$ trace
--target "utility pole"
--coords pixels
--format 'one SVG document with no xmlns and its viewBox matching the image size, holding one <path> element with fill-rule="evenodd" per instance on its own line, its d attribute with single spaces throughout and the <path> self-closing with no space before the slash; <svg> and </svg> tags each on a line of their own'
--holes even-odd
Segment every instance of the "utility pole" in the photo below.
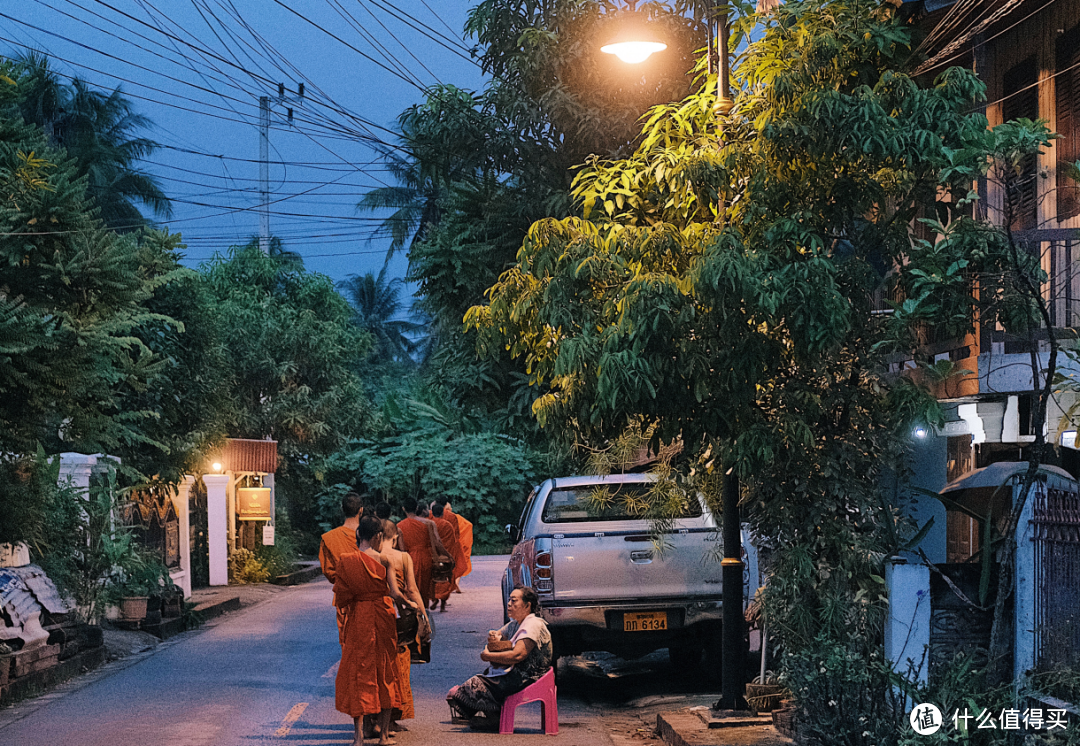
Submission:
<svg viewBox="0 0 1080 746">
<path fill-rule="evenodd" d="M 259 96 L 259 179 L 260 205 L 259 248 L 265 254 L 269 253 L 270 232 L 269 221 L 269 133 L 271 114 L 271 96 Z M 296 97 L 287 97 L 284 83 L 278 83 L 278 95 L 274 98 L 273 103 L 279 105 L 286 103 L 302 104 L 304 95 L 304 83 L 298 83 Z M 291 127 L 294 117 L 294 108 L 287 108 L 287 122 Z"/>
<path fill-rule="evenodd" d="M 269 97 L 261 96 L 259 100 L 260 108 L 259 142 L 260 216 L 259 249 L 265 254 L 269 254 L 269 130 L 270 116 Z"/>
</svg>

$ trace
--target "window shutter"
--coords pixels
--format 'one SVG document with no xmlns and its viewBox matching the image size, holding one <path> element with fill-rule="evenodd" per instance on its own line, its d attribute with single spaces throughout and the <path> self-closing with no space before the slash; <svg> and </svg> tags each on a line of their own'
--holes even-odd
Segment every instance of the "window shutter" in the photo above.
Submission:
<svg viewBox="0 0 1080 746">
<path fill-rule="evenodd" d="M 1038 69 L 1035 56 L 1031 56 L 1009 70 L 1004 74 L 1003 87 L 1002 117 L 1005 122 L 1022 118 L 1034 120 L 1038 118 Z M 1037 172 L 1037 154 L 1032 154 L 1024 159 L 1021 175 L 1006 188 L 1006 196 L 1012 208 L 1012 218 L 1010 226 L 1014 231 L 1036 228 Z"/>
<path fill-rule="evenodd" d="M 1057 180 L 1057 214 L 1060 221 L 1080 214 L 1080 185 L 1073 179 L 1065 175 L 1062 165 L 1073 163 L 1080 159 L 1080 64 L 1080 25 L 1058 37 L 1056 44 L 1055 85 L 1056 129 L 1062 137 L 1054 143 L 1058 159 Z"/>
</svg>

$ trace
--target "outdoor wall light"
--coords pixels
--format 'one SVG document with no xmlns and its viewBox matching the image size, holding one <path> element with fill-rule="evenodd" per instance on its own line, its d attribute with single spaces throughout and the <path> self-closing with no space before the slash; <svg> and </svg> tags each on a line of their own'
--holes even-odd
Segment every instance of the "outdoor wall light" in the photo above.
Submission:
<svg viewBox="0 0 1080 746">
<path fill-rule="evenodd" d="M 913 436 L 918 439 L 923 439 L 927 437 L 928 433 L 928 429 L 923 426 L 918 426 L 913 429 Z"/>
<path fill-rule="evenodd" d="M 216 472 L 220 472 L 222 468 L 222 464 L 219 462 L 214 462 L 212 465 L 212 469 Z"/>
</svg>

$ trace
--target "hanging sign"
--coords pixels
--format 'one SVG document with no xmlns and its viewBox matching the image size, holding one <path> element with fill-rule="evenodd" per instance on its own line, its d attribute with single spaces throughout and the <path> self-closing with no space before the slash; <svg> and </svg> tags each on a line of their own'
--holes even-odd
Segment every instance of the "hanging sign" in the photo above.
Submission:
<svg viewBox="0 0 1080 746">
<path fill-rule="evenodd" d="M 271 488 L 237 488 L 237 510 L 239 521 L 269 521 L 271 517 Z"/>
<path fill-rule="evenodd" d="M 265 546 L 270 546 L 274 545 L 274 526 L 269 524 L 262 527 L 263 536 L 262 539 L 262 544 Z"/>
</svg>

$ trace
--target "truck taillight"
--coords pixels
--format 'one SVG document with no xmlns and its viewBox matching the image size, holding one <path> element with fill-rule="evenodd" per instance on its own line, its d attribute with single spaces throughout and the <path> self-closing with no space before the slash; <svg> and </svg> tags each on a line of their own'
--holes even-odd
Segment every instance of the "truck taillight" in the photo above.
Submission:
<svg viewBox="0 0 1080 746">
<path fill-rule="evenodd" d="M 552 571 L 550 567 L 538 567 L 536 570 L 536 574 L 537 578 L 550 579 L 552 576 Z"/>
<path fill-rule="evenodd" d="M 550 552 L 542 552 L 538 554 L 537 553 L 535 561 L 537 567 L 546 567 L 550 568 L 552 564 L 552 556 Z M 550 571 L 548 575 L 541 575 L 541 577 L 550 577 Z"/>
</svg>

